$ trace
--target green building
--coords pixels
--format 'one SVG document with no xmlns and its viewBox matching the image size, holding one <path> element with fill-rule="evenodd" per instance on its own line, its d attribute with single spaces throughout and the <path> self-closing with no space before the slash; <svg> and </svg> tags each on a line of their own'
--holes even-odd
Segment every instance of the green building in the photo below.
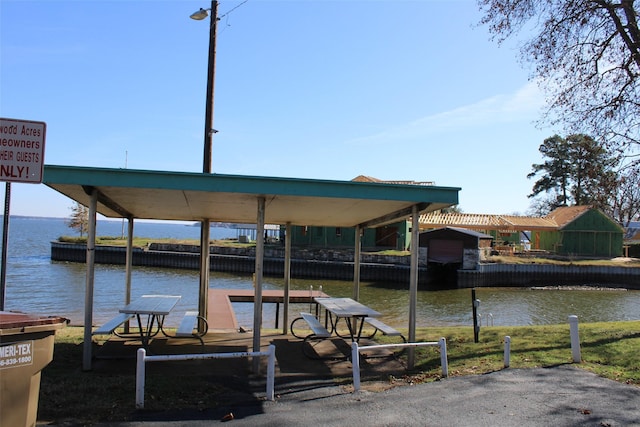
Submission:
<svg viewBox="0 0 640 427">
<path fill-rule="evenodd" d="M 330 227 L 292 226 L 292 245 L 304 247 L 345 248 L 353 248 L 355 244 L 355 228 Z M 411 231 L 411 223 L 407 221 L 401 221 L 376 228 L 364 229 L 361 244 L 363 249 L 379 249 L 409 250 Z M 359 175 L 351 181 L 356 182 L 425 186 L 434 186 L 434 182 L 429 181 L 383 180 L 363 175 Z"/>
<path fill-rule="evenodd" d="M 589 257 L 617 257 L 623 255 L 623 239 L 624 229 L 614 220 L 590 205 L 560 207 L 543 217 L 534 217 L 511 215 L 430 212 L 422 215 L 420 219 L 420 228 L 425 231 L 445 227 L 455 227 L 478 231 L 494 237 L 493 249 L 499 253 L 506 254 L 536 250 L 564 256 Z"/>
<path fill-rule="evenodd" d="M 353 248 L 355 244 L 355 228 L 332 227 L 292 226 L 291 235 L 292 246 L 311 247 L 342 248 Z M 391 224 L 377 228 L 364 230 L 361 242 L 363 249 L 367 248 L 405 250 L 409 249 L 410 239 L 410 223 L 406 221 L 402 221 L 397 223 Z"/>
<path fill-rule="evenodd" d="M 544 218 L 554 221 L 558 228 L 551 231 L 535 231 L 532 236 L 532 247 L 537 249 L 546 250 L 561 255 L 574 256 L 614 257 L 623 256 L 623 240 L 624 230 L 620 225 L 599 210 L 590 206 L 571 206 L 557 208 Z"/>
</svg>

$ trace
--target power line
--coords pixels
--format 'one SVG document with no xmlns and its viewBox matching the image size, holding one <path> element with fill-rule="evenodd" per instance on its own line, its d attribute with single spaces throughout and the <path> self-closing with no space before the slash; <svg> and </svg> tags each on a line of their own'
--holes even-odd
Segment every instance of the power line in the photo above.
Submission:
<svg viewBox="0 0 640 427">
<path fill-rule="evenodd" d="M 219 19 L 221 19 L 225 17 L 249 1 L 250 0 L 245 0 L 239 4 L 231 9 L 225 13 L 219 16 Z"/>
</svg>

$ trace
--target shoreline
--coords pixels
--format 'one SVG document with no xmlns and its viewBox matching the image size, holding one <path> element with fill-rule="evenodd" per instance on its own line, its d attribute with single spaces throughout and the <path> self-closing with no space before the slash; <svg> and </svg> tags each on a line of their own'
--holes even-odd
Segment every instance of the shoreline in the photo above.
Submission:
<svg viewBox="0 0 640 427">
<path fill-rule="evenodd" d="M 541 291 L 550 290 L 569 291 L 582 290 L 605 291 L 612 291 L 625 292 L 629 290 L 625 288 L 605 287 L 590 286 L 588 287 L 564 286 L 533 286 L 530 290 L 543 290 Z"/>
<path fill-rule="evenodd" d="M 419 265 L 419 284 L 428 289 L 453 289 L 481 287 L 533 287 L 560 286 L 599 287 L 640 290 L 640 267 L 536 264 L 510 264 L 494 263 L 478 264 L 475 270 L 456 270 L 446 267 L 428 266 L 424 260 Z M 303 278 L 337 280 L 353 280 L 353 252 L 332 249 L 306 249 L 295 249 L 291 262 L 291 273 L 293 277 Z M 133 248 L 133 265 L 138 266 L 184 269 L 199 269 L 199 247 L 195 245 L 151 244 L 145 248 Z M 404 283 L 408 282 L 410 274 L 409 257 L 372 254 L 362 254 L 360 277 L 362 281 Z M 255 259 L 250 248 L 211 246 L 211 271 L 252 274 L 255 268 Z M 86 244 L 51 242 L 51 260 L 86 263 Z M 280 247 L 270 247 L 265 250 L 264 275 L 278 277 L 284 274 L 284 249 Z M 96 246 L 95 262 L 101 264 L 125 265 L 126 248 L 118 246 Z"/>
</svg>

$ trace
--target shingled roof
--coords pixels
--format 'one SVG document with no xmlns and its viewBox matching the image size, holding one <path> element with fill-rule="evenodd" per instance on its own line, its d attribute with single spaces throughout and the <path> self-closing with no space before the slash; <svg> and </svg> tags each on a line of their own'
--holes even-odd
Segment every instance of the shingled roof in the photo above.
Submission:
<svg viewBox="0 0 640 427">
<path fill-rule="evenodd" d="M 554 210 L 545 217 L 553 221 L 561 228 L 572 222 L 576 219 L 584 214 L 594 207 L 587 205 L 582 206 L 569 206 L 559 207 Z"/>
<path fill-rule="evenodd" d="M 546 218 L 508 215 L 479 214 L 431 212 L 420 216 L 419 223 L 421 228 L 457 227 L 470 229 L 485 230 L 517 231 L 544 230 L 554 230 L 558 228 L 556 223 Z"/>
<path fill-rule="evenodd" d="M 520 216 L 514 215 L 480 214 L 459 213 L 455 212 L 449 213 L 442 213 L 438 211 L 434 211 L 421 215 L 419 219 L 420 229 L 427 229 L 449 227 L 462 228 L 472 230 L 496 230 L 506 232 L 531 231 L 538 230 L 559 230 L 593 208 L 590 204 L 581 206 L 565 206 L 557 208 L 544 217 Z M 406 180 L 400 180 L 388 181 L 364 175 L 360 175 L 351 180 L 355 182 L 366 182 L 392 184 L 417 185 L 435 185 L 434 181 L 426 181 L 422 182 Z"/>
<path fill-rule="evenodd" d="M 419 222 L 422 229 L 430 228 L 449 227 L 460 227 L 469 229 L 484 230 L 519 231 L 546 230 L 556 230 L 562 228 L 593 208 L 590 204 L 583 206 L 579 206 L 559 207 L 544 217 L 539 217 L 508 215 L 453 213 L 431 212 L 420 216 Z"/>
</svg>

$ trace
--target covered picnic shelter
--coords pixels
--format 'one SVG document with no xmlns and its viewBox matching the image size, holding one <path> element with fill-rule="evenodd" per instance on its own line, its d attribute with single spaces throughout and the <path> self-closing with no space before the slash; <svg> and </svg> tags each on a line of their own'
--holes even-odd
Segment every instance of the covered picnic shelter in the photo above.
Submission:
<svg viewBox="0 0 640 427">
<path fill-rule="evenodd" d="M 91 345 L 92 339 L 95 227 L 97 213 L 109 218 L 126 218 L 128 222 L 128 236 L 126 276 L 127 300 L 130 296 L 133 225 L 135 219 L 154 220 L 201 221 L 199 314 L 206 318 L 209 281 L 209 244 L 209 230 L 210 222 L 249 223 L 256 224 L 258 237 L 264 234 L 265 224 L 286 225 L 285 254 L 285 316 L 288 311 L 287 301 L 289 288 L 291 243 L 289 230 L 292 225 L 351 227 L 356 228 L 353 298 L 359 300 L 360 238 L 361 231 L 367 228 L 375 228 L 407 218 L 412 220 L 412 242 L 419 241 L 419 215 L 456 205 L 460 188 L 401 184 L 235 175 L 50 165 L 44 165 L 43 184 L 88 207 L 90 216 L 87 246 L 87 270 L 84 327 L 83 370 L 91 369 Z M 264 241 L 258 238 L 256 245 L 253 350 L 259 352 L 262 320 L 262 269 L 264 254 Z M 411 245 L 411 257 L 409 327 L 409 341 L 415 340 L 418 245 Z M 285 332 L 288 323 L 285 317 Z"/>
</svg>

